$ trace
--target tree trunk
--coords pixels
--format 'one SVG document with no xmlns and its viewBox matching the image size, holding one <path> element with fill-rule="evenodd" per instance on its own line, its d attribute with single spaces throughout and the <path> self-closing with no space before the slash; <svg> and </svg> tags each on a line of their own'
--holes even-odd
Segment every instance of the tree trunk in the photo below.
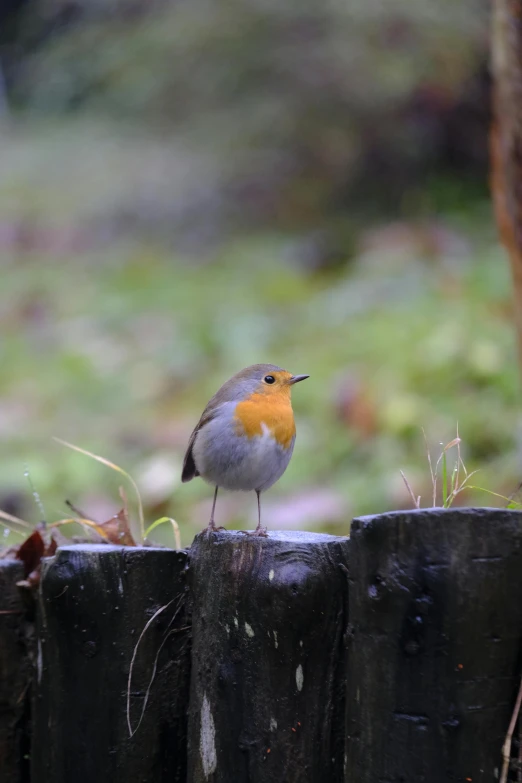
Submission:
<svg viewBox="0 0 522 783">
<path fill-rule="evenodd" d="M 186 629 L 184 572 L 187 554 L 166 549 L 83 546 L 62 547 L 44 569 L 39 600 L 39 644 L 35 708 L 32 783 L 186 783 L 186 715 L 190 669 L 189 635 Z M 135 735 L 130 737 L 127 722 L 127 695 L 129 671 L 136 652 L 130 689 L 130 719 Z M 159 609 L 166 606 L 143 635 L 136 653 L 141 632 Z M 146 704 L 146 694 L 156 661 L 158 669 Z M 138 729 L 142 709 L 143 719 Z"/>
<path fill-rule="evenodd" d="M 190 553 L 189 581 L 192 595 L 193 633 L 192 677 L 189 716 L 189 780 L 193 783 L 318 783 L 342 781 L 344 742 L 344 629 L 346 624 L 348 539 L 319 534 L 271 531 L 267 539 L 229 531 L 197 536 Z"/>
<path fill-rule="evenodd" d="M 514 302 L 515 318 L 519 344 L 519 359 L 522 368 L 522 0 L 493 0 L 492 64 L 493 72 L 493 108 L 494 116 L 491 135 L 492 184 L 497 223 L 501 239 L 509 254 L 514 285 Z"/>
<path fill-rule="evenodd" d="M 522 513 L 498 509 L 434 510 L 395 513 L 358 519 L 352 523 L 349 610 L 351 627 L 347 681 L 347 749 L 346 783 L 447 783 L 451 781 L 497 781 L 503 744 L 521 677 L 522 631 Z"/>
</svg>

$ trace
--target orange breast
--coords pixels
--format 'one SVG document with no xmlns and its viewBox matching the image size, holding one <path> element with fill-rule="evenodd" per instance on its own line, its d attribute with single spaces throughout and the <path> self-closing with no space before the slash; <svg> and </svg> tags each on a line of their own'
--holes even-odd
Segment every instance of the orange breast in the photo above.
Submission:
<svg viewBox="0 0 522 783">
<path fill-rule="evenodd" d="M 253 394 L 249 399 L 239 403 L 236 407 L 235 414 L 239 433 L 246 434 L 249 438 L 263 434 L 263 424 L 267 427 L 281 446 L 288 448 L 295 434 L 295 425 L 293 412 L 288 394 Z"/>
</svg>

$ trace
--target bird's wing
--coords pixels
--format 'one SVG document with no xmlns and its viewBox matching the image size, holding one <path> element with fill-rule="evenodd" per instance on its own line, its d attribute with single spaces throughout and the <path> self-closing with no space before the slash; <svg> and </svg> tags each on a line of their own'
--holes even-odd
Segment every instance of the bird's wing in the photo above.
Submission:
<svg viewBox="0 0 522 783">
<path fill-rule="evenodd" d="M 195 477 L 199 476 L 193 456 L 193 448 L 196 437 L 202 427 L 212 420 L 216 414 L 216 409 L 207 406 L 198 423 L 191 434 L 186 452 L 184 458 L 181 479 L 183 483 L 190 481 Z"/>
<path fill-rule="evenodd" d="M 182 474 L 182 482 L 188 482 L 199 475 L 193 457 L 193 448 L 196 437 L 199 431 L 217 415 L 219 409 L 228 402 L 237 402 L 237 390 L 234 382 L 235 376 L 231 380 L 224 384 L 214 395 L 208 403 L 198 423 L 190 436 L 189 442 L 183 463 Z"/>
</svg>

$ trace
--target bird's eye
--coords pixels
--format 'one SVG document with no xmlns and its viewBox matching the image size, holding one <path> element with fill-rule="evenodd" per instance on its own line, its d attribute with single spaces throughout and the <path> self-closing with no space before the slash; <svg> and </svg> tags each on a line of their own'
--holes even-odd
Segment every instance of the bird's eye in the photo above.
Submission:
<svg viewBox="0 0 522 783">
<path fill-rule="evenodd" d="M 266 375 L 268 376 L 265 376 L 264 380 L 267 384 L 271 384 L 275 383 L 275 377 L 271 375 Z"/>
</svg>

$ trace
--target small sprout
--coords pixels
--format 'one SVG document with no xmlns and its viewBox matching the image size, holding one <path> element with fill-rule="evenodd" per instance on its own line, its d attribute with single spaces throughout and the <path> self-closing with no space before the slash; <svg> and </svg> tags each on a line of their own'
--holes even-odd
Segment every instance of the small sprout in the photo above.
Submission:
<svg viewBox="0 0 522 783">
<path fill-rule="evenodd" d="M 426 452 L 432 485 L 432 506 L 437 507 L 439 469 L 441 474 L 441 505 L 446 509 L 450 508 L 460 493 L 466 489 L 480 491 L 507 501 L 506 507 L 510 509 L 520 509 L 522 505 L 513 499 L 522 486 L 522 481 L 509 498 L 481 487 L 469 484 L 470 480 L 478 471 L 468 472 L 461 455 L 461 445 L 462 441 L 459 435 L 457 424 L 457 436 L 446 444 L 440 442 L 441 452 L 434 467 L 431 457 L 424 428 L 422 430 L 426 448 Z M 420 508 L 420 496 L 416 496 L 402 469 L 400 473 L 415 508 Z M 451 469 L 448 465 L 448 453 L 454 447 L 457 451 L 455 463 Z"/>
</svg>

